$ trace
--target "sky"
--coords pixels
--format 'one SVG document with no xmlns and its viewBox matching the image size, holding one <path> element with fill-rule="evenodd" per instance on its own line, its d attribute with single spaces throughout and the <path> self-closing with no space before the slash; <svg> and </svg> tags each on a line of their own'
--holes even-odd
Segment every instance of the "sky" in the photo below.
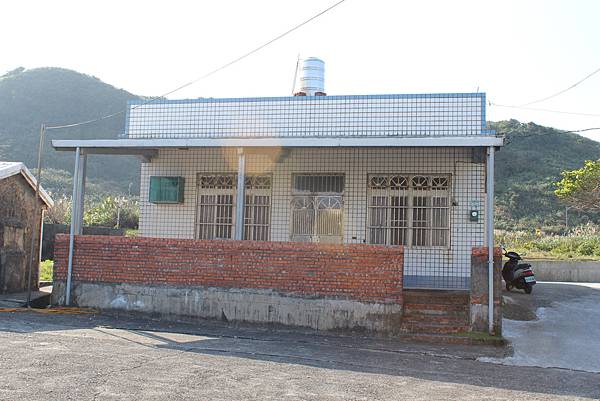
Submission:
<svg viewBox="0 0 600 401">
<path fill-rule="evenodd" d="M 325 89 L 329 95 L 405 93 L 486 92 L 489 101 L 497 105 L 520 106 L 565 89 L 600 67 L 600 0 L 503 0 L 499 1 L 435 0 L 347 0 L 333 10 L 264 49 L 210 77 L 173 94 L 168 98 L 283 96 L 291 95 L 297 57 L 317 56 L 325 61 Z M 48 1 L 18 0 L 3 3 L 0 18 L 0 75 L 21 66 L 28 69 L 47 66 L 68 68 L 97 77 L 103 81 L 138 95 L 155 96 L 164 94 L 217 68 L 266 42 L 338 1 L 336 0 L 284 0 L 156 1 L 152 0 Z M 494 121 L 512 118 L 567 130 L 600 127 L 600 72 L 568 92 L 530 107 L 585 115 L 569 114 L 489 105 L 487 119 Z M 584 134 L 600 142 L 600 129 Z"/>
</svg>

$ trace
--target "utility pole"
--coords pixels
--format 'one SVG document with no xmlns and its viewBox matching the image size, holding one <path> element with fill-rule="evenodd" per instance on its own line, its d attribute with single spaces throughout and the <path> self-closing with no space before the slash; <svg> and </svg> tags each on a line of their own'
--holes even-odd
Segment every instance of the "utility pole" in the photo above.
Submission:
<svg viewBox="0 0 600 401">
<path fill-rule="evenodd" d="M 35 194 L 35 203 L 34 214 L 36 218 L 40 217 L 40 225 L 41 223 L 41 210 L 39 202 L 40 185 L 42 165 L 42 154 L 45 136 L 46 127 L 45 124 L 41 124 L 40 133 L 40 138 L 38 148 L 38 153 Z M 36 241 L 36 235 L 35 231 L 32 231 L 30 249 L 30 255 L 28 267 L 27 292 L 27 307 L 31 308 L 31 293 L 32 295 L 31 287 L 32 283 L 31 283 L 34 260 L 35 247 Z M 38 235 L 41 235 L 41 226 Z M 35 258 L 39 263 L 39 257 Z"/>
</svg>

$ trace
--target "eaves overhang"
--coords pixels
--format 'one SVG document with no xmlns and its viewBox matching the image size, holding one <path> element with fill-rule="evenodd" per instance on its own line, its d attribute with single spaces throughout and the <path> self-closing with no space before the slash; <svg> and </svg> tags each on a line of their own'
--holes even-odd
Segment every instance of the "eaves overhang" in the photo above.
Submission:
<svg viewBox="0 0 600 401">
<path fill-rule="evenodd" d="M 504 145 L 504 137 L 480 135 L 479 136 L 413 137 L 287 137 L 283 138 L 263 137 L 231 138 L 182 138 L 148 139 L 82 140 L 52 140 L 52 146 L 58 151 L 74 151 L 78 148 L 86 154 L 112 154 L 137 155 L 149 158 L 154 157 L 159 149 L 237 147 L 261 148 L 280 147 L 300 147 L 304 148 L 311 147 L 487 147 L 491 146 L 499 147 Z"/>
</svg>

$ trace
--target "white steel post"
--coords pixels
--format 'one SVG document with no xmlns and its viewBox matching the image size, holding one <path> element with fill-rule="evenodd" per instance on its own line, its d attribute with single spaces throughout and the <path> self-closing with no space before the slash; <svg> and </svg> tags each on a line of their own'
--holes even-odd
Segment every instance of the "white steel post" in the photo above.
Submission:
<svg viewBox="0 0 600 401">
<path fill-rule="evenodd" d="M 486 234 L 488 250 L 488 330 L 490 335 L 494 335 L 494 164 L 495 148 L 491 145 L 487 150 L 487 161 L 486 165 L 487 169 L 486 176 L 487 174 L 486 203 Z"/>
<path fill-rule="evenodd" d="M 73 180 L 73 186 L 72 203 L 68 258 L 67 277 L 65 300 L 65 305 L 69 306 L 71 302 L 71 294 L 72 274 L 74 247 L 74 236 L 82 233 L 83 205 L 84 190 L 83 187 L 85 182 L 86 156 L 82 154 L 81 149 L 77 146 L 75 154 L 75 162 Z"/>
<path fill-rule="evenodd" d="M 83 221 L 84 209 L 85 189 L 86 180 L 87 160 L 87 155 L 80 151 L 80 156 L 79 169 L 77 174 L 78 180 L 78 184 L 77 203 L 72 206 L 77 209 L 76 210 L 75 231 L 75 235 L 81 235 L 83 232 Z"/>
<path fill-rule="evenodd" d="M 236 213 L 235 240 L 244 240 L 244 223 L 245 201 L 245 156 L 243 148 L 238 148 L 238 175 L 237 184 Z"/>
</svg>

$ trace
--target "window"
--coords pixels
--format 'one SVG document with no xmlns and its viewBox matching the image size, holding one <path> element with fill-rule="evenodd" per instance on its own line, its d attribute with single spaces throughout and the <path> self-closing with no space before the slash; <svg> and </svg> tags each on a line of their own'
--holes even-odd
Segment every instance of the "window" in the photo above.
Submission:
<svg viewBox="0 0 600 401">
<path fill-rule="evenodd" d="M 149 202 L 158 204 L 183 203 L 184 185 L 184 177 L 178 177 L 152 176 L 150 179 Z"/>
<path fill-rule="evenodd" d="M 318 242 L 341 243 L 343 236 L 343 204 L 344 176 L 339 174 L 319 175 L 299 174 L 293 176 L 292 183 L 291 218 L 291 240 L 302 242 Z"/>
<path fill-rule="evenodd" d="M 268 241 L 270 238 L 270 222 L 271 216 L 270 212 L 271 198 L 271 176 L 247 176 L 245 179 L 245 208 L 244 239 L 262 241 Z"/>
<path fill-rule="evenodd" d="M 197 238 L 202 239 L 232 239 L 235 231 L 235 213 L 237 194 L 237 174 L 220 174 L 218 175 L 199 175 L 198 180 L 197 226 Z M 245 205 L 244 228 L 244 239 L 267 241 L 270 237 L 271 176 L 246 176 L 245 181 Z"/>
<path fill-rule="evenodd" d="M 400 245 L 415 247 L 449 247 L 449 217 L 450 175 L 405 175 L 385 174 L 370 176 L 368 180 L 368 234 L 369 242 L 373 244 Z"/>
</svg>

